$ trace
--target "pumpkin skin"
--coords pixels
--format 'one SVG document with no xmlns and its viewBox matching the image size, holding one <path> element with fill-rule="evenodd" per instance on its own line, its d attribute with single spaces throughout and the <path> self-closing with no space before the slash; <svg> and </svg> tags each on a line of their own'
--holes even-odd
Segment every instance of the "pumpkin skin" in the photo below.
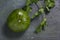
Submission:
<svg viewBox="0 0 60 40">
<path fill-rule="evenodd" d="M 17 9 L 13 11 L 8 17 L 7 22 L 8 28 L 12 30 L 14 32 L 22 32 L 26 30 L 27 30 L 28 26 L 29 28 L 30 22 L 30 18 L 27 12 L 21 9 Z"/>
</svg>

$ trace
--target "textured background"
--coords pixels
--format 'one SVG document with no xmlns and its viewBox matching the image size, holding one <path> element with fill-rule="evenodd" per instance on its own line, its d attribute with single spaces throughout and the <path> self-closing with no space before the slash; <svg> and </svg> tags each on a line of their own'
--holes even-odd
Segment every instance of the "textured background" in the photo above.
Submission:
<svg viewBox="0 0 60 40">
<path fill-rule="evenodd" d="M 55 6 L 47 16 L 46 14 L 48 26 L 46 28 L 45 26 L 45 31 L 39 32 L 41 33 L 35 34 L 33 33 L 36 27 L 39 23 L 39 18 L 37 18 L 32 22 L 31 23 L 31 24 L 29 28 L 26 32 L 21 34 L 19 33 L 8 32 L 10 31 L 8 29 L 7 31 L 6 24 L 5 23 L 7 18 L 11 11 L 17 8 L 20 8 L 24 6 L 25 2 L 25 0 L 0 0 L 0 40 L 60 40 L 60 0 L 55 0 L 56 4 L 55 2 Z M 34 10 L 36 6 L 31 6 L 34 7 Z M 35 12 L 37 10 L 36 8 Z M 32 15 L 31 13 L 30 15 Z"/>
</svg>

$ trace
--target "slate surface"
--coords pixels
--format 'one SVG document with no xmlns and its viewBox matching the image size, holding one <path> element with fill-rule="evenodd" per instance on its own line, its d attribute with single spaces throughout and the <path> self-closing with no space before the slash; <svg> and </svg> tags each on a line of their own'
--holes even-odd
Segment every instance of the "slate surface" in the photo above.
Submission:
<svg viewBox="0 0 60 40">
<path fill-rule="evenodd" d="M 55 2 L 56 5 L 55 6 L 47 16 L 46 14 L 48 26 L 46 28 L 45 26 L 45 31 L 43 31 L 37 34 L 33 33 L 36 27 L 39 23 L 39 18 L 36 18 L 31 24 L 29 28 L 26 32 L 22 34 L 18 33 L 14 34 L 13 32 L 9 32 L 9 29 L 7 32 L 6 24 L 5 23 L 7 19 L 7 18 L 11 11 L 17 8 L 19 8 L 23 7 L 24 3 L 25 5 L 25 0 L 0 0 L 0 40 L 60 40 L 60 0 L 55 0 L 56 4 Z M 35 7 L 37 6 L 32 6 Z M 36 8 L 36 10 L 37 10 L 37 9 Z M 31 15 L 32 15 L 32 14 L 31 13 Z"/>
</svg>

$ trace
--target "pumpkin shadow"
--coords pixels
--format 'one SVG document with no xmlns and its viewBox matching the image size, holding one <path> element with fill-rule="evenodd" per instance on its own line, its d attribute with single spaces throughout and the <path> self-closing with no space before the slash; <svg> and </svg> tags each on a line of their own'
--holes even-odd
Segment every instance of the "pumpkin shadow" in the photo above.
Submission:
<svg viewBox="0 0 60 40">
<path fill-rule="evenodd" d="M 14 32 L 9 29 L 6 23 L 5 23 L 3 27 L 3 35 L 8 38 L 19 38 L 23 35 L 25 31 L 23 32 Z"/>
</svg>

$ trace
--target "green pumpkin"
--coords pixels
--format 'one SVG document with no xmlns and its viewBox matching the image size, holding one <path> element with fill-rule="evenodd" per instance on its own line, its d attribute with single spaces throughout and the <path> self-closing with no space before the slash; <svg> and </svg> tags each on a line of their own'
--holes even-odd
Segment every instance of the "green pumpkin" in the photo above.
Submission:
<svg viewBox="0 0 60 40">
<path fill-rule="evenodd" d="M 30 22 L 30 18 L 27 12 L 21 9 L 17 9 L 13 11 L 9 16 L 7 20 L 7 24 L 10 29 L 14 32 L 22 32 L 26 30 L 27 30 L 28 26 L 29 28 Z"/>
</svg>

